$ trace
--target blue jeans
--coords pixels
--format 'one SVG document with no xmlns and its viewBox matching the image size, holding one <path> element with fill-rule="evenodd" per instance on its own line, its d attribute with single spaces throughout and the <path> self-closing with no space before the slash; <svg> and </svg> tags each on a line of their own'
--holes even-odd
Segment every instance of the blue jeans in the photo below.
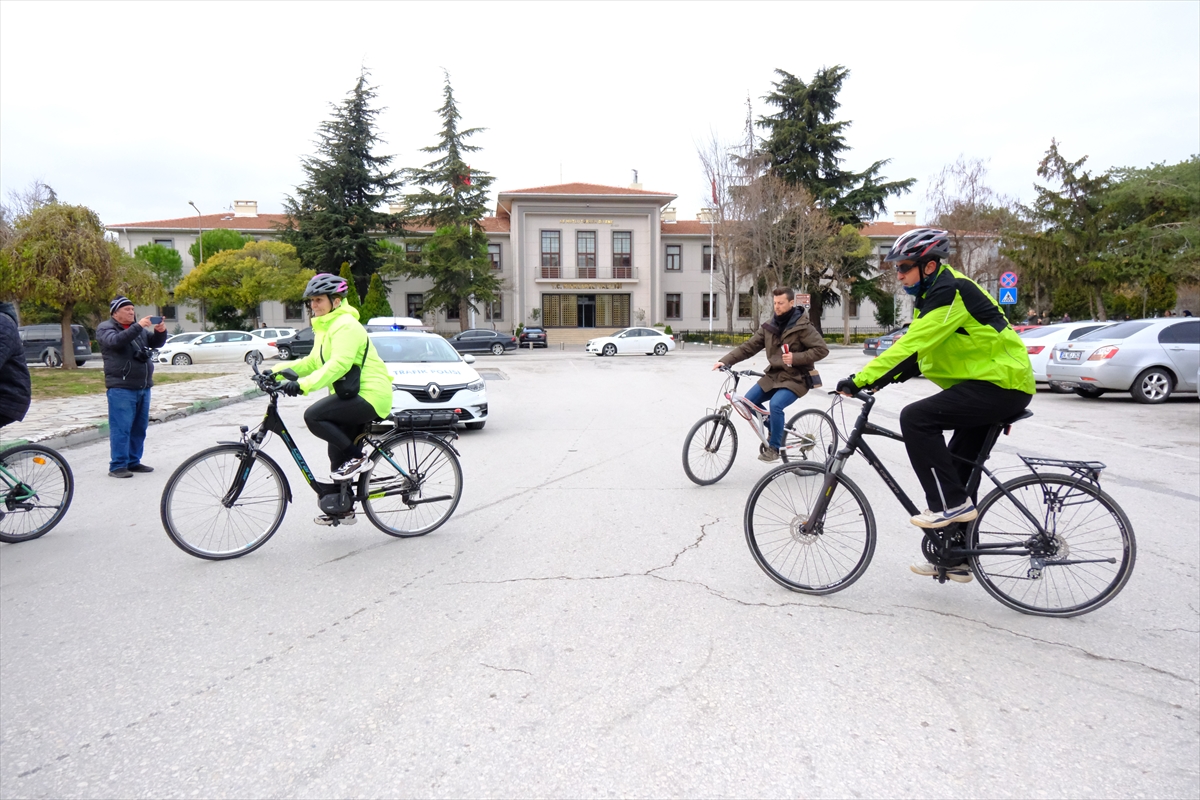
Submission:
<svg viewBox="0 0 1200 800">
<path fill-rule="evenodd" d="M 110 449 L 110 471 L 125 469 L 140 463 L 148 424 L 151 389 L 129 389 L 113 388 L 107 390 Z"/>
<path fill-rule="evenodd" d="M 770 446 L 777 450 L 781 448 L 783 442 L 784 426 L 784 410 L 798 399 L 797 395 L 791 391 L 783 388 L 779 388 L 765 393 L 756 383 L 744 395 L 746 399 L 760 407 L 764 407 L 765 401 L 770 400 L 769 413 L 769 425 L 770 429 L 769 442 Z"/>
</svg>

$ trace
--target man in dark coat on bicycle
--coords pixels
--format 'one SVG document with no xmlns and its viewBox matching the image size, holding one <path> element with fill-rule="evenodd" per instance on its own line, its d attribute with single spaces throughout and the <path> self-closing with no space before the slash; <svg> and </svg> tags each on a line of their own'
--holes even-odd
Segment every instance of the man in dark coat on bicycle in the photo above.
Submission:
<svg viewBox="0 0 1200 800">
<path fill-rule="evenodd" d="M 773 290 L 774 317 L 762 325 L 753 337 L 744 344 L 732 350 L 713 366 L 714 370 L 743 361 L 765 350 L 769 363 L 764 375 L 745 395 L 748 401 L 761 408 L 768 400 L 770 404 L 770 427 L 769 446 L 760 448 L 759 460 L 770 463 L 779 459 L 784 435 L 784 409 L 812 388 L 816 373 L 813 365 L 830 353 L 822 336 L 810 322 L 803 307 L 794 305 L 795 293 L 791 288 L 779 287 Z"/>
<path fill-rule="evenodd" d="M 896 263 L 897 277 L 907 293 L 916 298 L 914 317 L 908 333 L 857 373 L 837 383 L 837 392 L 853 395 L 865 387 L 875 389 L 922 374 L 944 391 L 908 405 L 901 411 L 900 424 L 908 455 L 929 503 L 927 511 L 910 519 L 915 526 L 934 529 L 975 519 L 977 512 L 965 486 L 973 467 L 954 458 L 977 459 L 991 426 L 1018 415 L 1028 406 L 1036 390 L 1032 369 L 1024 343 L 1015 333 L 996 300 L 972 280 L 943 263 L 949 256 L 949 234 L 943 230 L 921 227 L 904 234 L 895 243 L 883 261 Z M 919 575 L 936 575 L 936 566 L 923 563 L 910 568 Z M 953 580 L 965 582 L 971 579 L 966 567 L 947 574 Z M 946 430 L 955 431 L 948 447 L 943 435 Z"/>
</svg>

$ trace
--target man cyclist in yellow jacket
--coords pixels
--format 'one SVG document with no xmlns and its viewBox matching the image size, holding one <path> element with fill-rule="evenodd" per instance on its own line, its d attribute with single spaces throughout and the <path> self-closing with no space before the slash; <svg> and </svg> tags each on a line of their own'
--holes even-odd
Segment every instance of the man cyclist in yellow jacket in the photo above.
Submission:
<svg viewBox="0 0 1200 800">
<path fill-rule="evenodd" d="M 851 395 L 864 388 L 875 389 L 922 374 L 944 391 L 904 407 L 899 420 L 909 458 L 925 493 L 929 508 L 910 522 L 924 528 L 937 528 L 972 520 L 978 515 L 965 487 L 973 467 L 951 456 L 976 460 L 991 426 L 1016 415 L 1026 408 L 1037 390 L 1025 345 L 1010 326 L 996 300 L 972 280 L 942 262 L 950 257 L 947 231 L 922 227 L 900 236 L 883 261 L 894 263 L 898 279 L 907 293 L 916 298 L 914 318 L 907 333 L 855 375 L 838 382 L 837 391 Z M 972 579 L 966 568 L 947 573 L 951 579 L 964 583 Z M 923 564 L 911 567 L 916 574 L 936 575 L 935 565 Z M 945 430 L 955 431 L 948 447 L 944 438 Z"/>
</svg>

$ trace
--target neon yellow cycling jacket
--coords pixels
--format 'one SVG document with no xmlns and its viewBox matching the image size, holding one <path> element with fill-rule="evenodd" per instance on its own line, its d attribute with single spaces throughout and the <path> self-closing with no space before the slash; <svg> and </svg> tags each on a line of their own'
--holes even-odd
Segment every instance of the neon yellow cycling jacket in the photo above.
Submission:
<svg viewBox="0 0 1200 800">
<path fill-rule="evenodd" d="M 967 380 L 987 381 L 1003 388 L 1036 394 L 1036 385 L 1025 345 L 1008 323 L 998 303 L 974 281 L 946 265 L 942 265 L 924 295 L 918 298 L 913 320 L 907 333 L 852 378 L 859 387 L 880 386 L 921 373 L 944 390 Z"/>
<path fill-rule="evenodd" d="M 353 365 L 361 364 L 359 396 L 369 402 L 381 419 L 387 417 L 391 410 L 393 398 L 391 377 L 386 366 L 374 348 L 369 348 L 364 362 L 364 348 L 368 347 L 369 341 L 365 328 L 360 324 L 358 311 L 343 301 L 341 305 L 324 315 L 313 318 L 314 346 L 310 355 L 292 365 L 292 369 L 300 376 L 299 385 L 305 395 L 326 387 L 333 393 L 332 384 L 346 374 Z"/>
</svg>

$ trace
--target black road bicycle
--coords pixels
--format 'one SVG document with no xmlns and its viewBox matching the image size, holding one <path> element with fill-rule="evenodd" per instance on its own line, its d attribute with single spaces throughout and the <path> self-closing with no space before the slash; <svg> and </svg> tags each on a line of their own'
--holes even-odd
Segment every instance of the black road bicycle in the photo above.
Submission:
<svg viewBox="0 0 1200 800">
<path fill-rule="evenodd" d="M 683 468 L 688 478 L 698 485 L 710 485 L 722 479 L 731 468 L 737 453 L 738 436 L 731 417 L 734 411 L 748 422 L 760 442 L 760 451 L 769 445 L 769 410 L 759 407 L 735 391 L 741 377 L 762 377 L 763 373 L 750 370 L 738 371 L 724 365 L 720 371 L 728 375 L 718 394 L 717 406 L 695 424 L 687 435 L 683 449 Z M 780 455 L 783 462 L 817 459 L 823 462 L 836 446 L 837 436 L 833 420 L 824 411 L 808 409 L 795 414 L 786 421 Z"/>
<path fill-rule="evenodd" d="M 937 567 L 936 580 L 946 582 L 946 568 L 968 564 L 986 591 L 1006 606 L 1027 614 L 1066 618 L 1095 610 L 1119 594 L 1131 575 L 1137 553 L 1132 525 L 1121 508 L 1098 485 L 1104 463 L 1019 456 L 1030 472 L 1002 483 L 984 464 L 1001 432 L 1007 434 L 1014 423 L 1033 415 L 1028 411 L 993 427 L 976 462 L 958 459 L 973 466 L 967 493 L 975 500 L 983 473 L 996 485 L 977 505 L 977 519 L 939 529 L 925 529 L 921 549 L 928 561 Z M 766 474 L 752 490 L 745 509 L 744 526 L 747 543 L 758 565 L 776 582 L 794 591 L 821 596 L 847 588 L 864 573 L 874 553 L 877 529 L 871 507 L 861 489 L 843 473 L 847 460 L 857 451 L 868 461 L 910 515 L 918 515 L 918 510 L 862 437 L 873 434 L 901 441 L 902 436 L 867 421 L 876 398 L 864 391 L 855 396 L 864 404 L 855 423 L 845 435 L 845 445 L 824 463 L 787 464 Z M 847 400 L 836 395 L 834 409 Z"/>
<path fill-rule="evenodd" d="M 53 529 L 65 516 L 72 500 L 74 484 L 72 471 L 63 457 L 55 450 L 39 444 L 22 444 L 0 450 L 0 542 L 15 543 L 36 539 Z"/>
<path fill-rule="evenodd" d="M 399 412 L 378 423 L 365 427 L 356 441 L 363 443 L 371 467 L 355 479 L 329 483 L 317 482 L 277 410 L 280 387 L 269 370 L 261 374 L 254 363 L 252 380 L 270 397 L 264 419 L 254 431 L 242 425 L 240 442 L 221 442 L 192 456 L 175 471 L 164 488 L 160 507 L 162 523 L 172 541 L 185 552 L 204 559 L 219 560 L 241 557 L 260 547 L 278 530 L 293 494 L 280 466 L 261 449 L 269 433 L 279 434 L 310 487 L 316 492 L 320 509 L 336 526 L 356 523 L 355 506 L 359 503 L 369 520 L 384 533 L 398 537 L 417 537 L 435 530 L 450 518 L 462 494 L 462 473 L 457 451 L 449 440 L 457 439 L 457 415 L 451 410 L 427 412 Z"/>
</svg>

